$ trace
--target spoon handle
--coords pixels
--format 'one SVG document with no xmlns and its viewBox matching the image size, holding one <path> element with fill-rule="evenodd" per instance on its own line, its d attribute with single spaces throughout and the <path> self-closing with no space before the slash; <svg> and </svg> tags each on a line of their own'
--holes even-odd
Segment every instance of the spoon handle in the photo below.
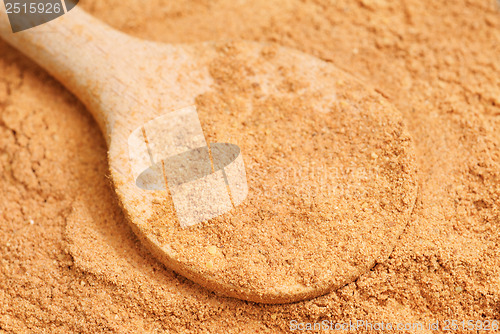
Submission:
<svg viewBox="0 0 500 334">
<path fill-rule="evenodd" d="M 119 102 L 120 96 L 130 84 L 130 73 L 125 73 L 124 69 L 130 68 L 130 59 L 127 63 L 126 58 L 134 39 L 107 26 L 77 7 L 67 13 L 45 24 L 16 33 L 12 32 L 6 12 L 2 10 L 0 14 L 0 37 L 19 50 L 41 66 L 62 83 L 85 104 L 96 120 L 105 134 L 109 137 L 111 131 L 110 126 L 114 122 L 116 106 Z"/>
</svg>

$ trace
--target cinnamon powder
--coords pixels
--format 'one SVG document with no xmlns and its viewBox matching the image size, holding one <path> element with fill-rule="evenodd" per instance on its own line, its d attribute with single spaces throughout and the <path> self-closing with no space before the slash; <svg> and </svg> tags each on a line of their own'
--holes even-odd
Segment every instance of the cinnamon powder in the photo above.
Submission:
<svg viewBox="0 0 500 334">
<path fill-rule="evenodd" d="M 288 330 L 290 321 L 315 322 L 326 319 L 338 322 L 360 319 L 376 322 L 429 322 L 434 319 L 481 320 L 500 319 L 499 225 L 500 221 L 500 58 L 500 14 L 495 1 L 427 2 L 410 1 L 295 1 L 234 3 L 230 1 L 206 2 L 128 1 L 112 2 L 81 1 L 83 8 L 115 27 L 135 36 L 170 43 L 234 39 L 269 41 L 293 47 L 335 64 L 372 86 L 399 109 L 415 145 L 420 193 L 412 218 L 389 258 L 353 282 L 330 294 L 303 302 L 285 305 L 263 305 L 219 297 L 163 267 L 141 246 L 125 222 L 107 176 L 106 147 L 95 123 L 79 102 L 51 77 L 6 44 L 0 41 L 0 178 L 2 225 L 0 232 L 0 329 L 6 332 L 202 332 L 276 332 Z M 207 95 L 198 101 L 202 107 L 211 98 Z"/>
</svg>

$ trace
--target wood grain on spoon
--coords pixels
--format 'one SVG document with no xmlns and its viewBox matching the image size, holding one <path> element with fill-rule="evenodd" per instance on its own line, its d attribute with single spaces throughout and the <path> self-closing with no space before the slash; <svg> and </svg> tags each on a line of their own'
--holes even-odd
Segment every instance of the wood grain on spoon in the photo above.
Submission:
<svg viewBox="0 0 500 334">
<path fill-rule="evenodd" d="M 257 302 L 272 303 L 292 302 L 321 295 L 348 283 L 388 257 L 410 217 L 416 196 L 416 173 L 413 161 L 411 140 L 396 110 L 380 96 L 334 66 L 308 55 L 282 47 L 245 42 L 168 45 L 136 39 L 114 30 L 76 8 L 67 14 L 44 25 L 15 34 L 10 31 L 5 13 L 0 14 L 1 36 L 48 71 L 83 101 L 98 123 L 106 138 L 111 175 L 121 204 L 135 233 L 147 248 L 169 268 L 220 294 Z M 239 146 L 245 160 L 249 191 L 247 199 L 234 209 L 220 216 L 188 228 L 181 228 L 167 190 L 146 191 L 137 187 L 130 165 L 128 139 L 132 132 L 154 118 L 191 105 L 196 105 L 207 139 L 212 142 L 231 143 Z"/>
</svg>

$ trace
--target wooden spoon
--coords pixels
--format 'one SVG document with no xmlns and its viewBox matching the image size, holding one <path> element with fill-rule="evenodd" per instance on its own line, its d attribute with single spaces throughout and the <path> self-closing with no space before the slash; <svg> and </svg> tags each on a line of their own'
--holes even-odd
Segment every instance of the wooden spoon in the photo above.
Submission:
<svg viewBox="0 0 500 334">
<path fill-rule="evenodd" d="M 114 30 L 75 7 L 67 14 L 44 25 L 14 34 L 10 29 L 5 12 L 0 15 L 1 37 L 42 66 L 84 102 L 104 133 L 109 150 L 108 156 L 111 174 L 117 194 L 133 230 L 147 248 L 167 267 L 220 294 L 257 302 L 272 303 L 292 302 L 321 295 L 349 283 L 389 256 L 410 217 L 416 197 L 416 174 L 412 156 L 412 144 L 398 113 L 384 98 L 334 66 L 304 53 L 279 46 L 247 42 L 203 43 L 192 45 L 169 45 L 136 39 Z M 128 140 L 131 134 L 149 121 L 173 111 L 193 105 L 197 107 L 200 123 L 209 141 L 239 145 L 245 162 L 249 196 L 240 205 L 226 213 L 190 227 L 181 227 L 168 189 L 152 191 L 138 187 L 131 166 Z"/>
</svg>

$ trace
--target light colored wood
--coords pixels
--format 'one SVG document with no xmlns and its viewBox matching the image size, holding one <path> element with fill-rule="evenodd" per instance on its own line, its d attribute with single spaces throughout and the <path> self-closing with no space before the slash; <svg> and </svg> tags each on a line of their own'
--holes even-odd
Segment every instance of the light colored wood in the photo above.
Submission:
<svg viewBox="0 0 500 334">
<path fill-rule="evenodd" d="M 391 241 L 373 247 L 374 256 L 367 263 L 354 268 L 339 271 L 325 276 L 313 285 L 306 285 L 287 277 L 277 278 L 283 280 L 282 285 L 264 276 L 258 287 L 242 286 L 223 277 L 231 277 L 230 267 L 226 275 L 207 271 L 206 262 L 194 263 L 158 240 L 151 232 L 149 225 L 152 196 L 136 187 L 129 164 L 127 140 L 131 132 L 150 120 L 171 111 L 195 104 L 195 98 L 211 90 L 213 85 L 208 65 L 218 55 L 217 47 L 209 42 L 195 45 L 168 45 L 136 39 L 119 32 L 103 24 L 77 7 L 68 13 L 44 25 L 14 34 L 10 30 L 5 12 L 0 13 L 0 36 L 35 61 L 61 82 L 83 102 L 96 119 L 105 136 L 109 150 L 108 155 L 111 174 L 118 197 L 133 230 L 146 247 L 169 268 L 206 287 L 223 295 L 259 302 L 270 303 L 292 302 L 321 295 L 355 279 L 377 262 L 388 256 L 411 213 L 411 208 L 405 208 L 401 213 L 401 221 L 388 237 Z M 274 48 L 281 61 L 294 64 L 305 81 L 313 83 L 317 90 L 324 95 L 335 95 L 332 82 L 354 80 L 334 67 L 308 55 L 284 48 Z M 241 43 L 249 57 L 259 58 L 264 47 L 256 43 Z M 416 187 L 410 179 L 408 201 L 414 202 Z M 192 252 L 206 253 L 206 248 L 191 245 Z M 270 65 L 270 72 L 280 68 L 279 60 Z M 314 268 L 302 268 L 316 275 Z M 337 77 L 330 77 L 322 74 L 330 72 Z M 261 81 L 263 86 L 274 77 Z M 235 268 L 242 271 L 247 268 Z"/>
<path fill-rule="evenodd" d="M 183 57 L 182 49 L 136 39 L 110 28 L 77 7 L 66 14 L 48 23 L 19 33 L 12 34 L 5 11 L 1 12 L 0 29 L 2 38 L 31 58 L 61 82 L 87 106 L 107 136 L 108 142 L 113 130 L 113 124 L 117 119 L 126 118 L 130 105 L 157 107 L 158 101 L 157 91 L 149 92 L 144 79 L 159 67 L 165 69 L 168 63 L 176 67 L 177 57 Z M 175 79 L 176 70 L 169 74 Z M 156 63 L 150 60 L 157 55 Z M 151 64 L 147 69 L 144 64 Z"/>
</svg>

